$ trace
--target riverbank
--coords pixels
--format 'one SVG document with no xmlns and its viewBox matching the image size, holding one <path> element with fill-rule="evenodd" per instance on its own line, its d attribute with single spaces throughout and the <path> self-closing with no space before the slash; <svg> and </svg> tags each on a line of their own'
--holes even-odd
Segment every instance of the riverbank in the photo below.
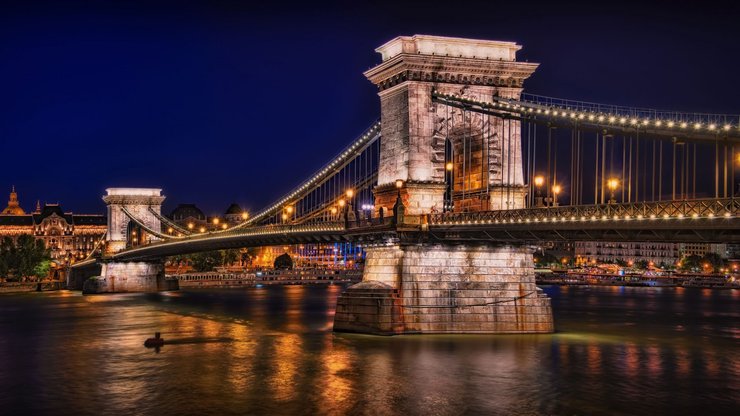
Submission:
<svg viewBox="0 0 740 416">
<path fill-rule="evenodd" d="M 535 282 L 540 285 L 582 286 L 586 285 L 605 286 L 646 287 L 684 287 L 716 289 L 740 289 L 740 282 L 723 277 L 694 275 L 678 276 L 623 276 L 607 275 L 560 273 L 537 273 Z"/>
<path fill-rule="evenodd" d="M 306 285 L 352 283 L 359 282 L 362 278 L 362 271 L 356 270 L 292 270 L 280 271 L 270 270 L 239 273 L 222 273 L 218 272 L 190 273 L 166 276 L 178 280 L 180 288 L 230 288 L 253 287 L 261 285 Z"/>
<path fill-rule="evenodd" d="M 0 294 L 9 293 L 23 293 L 37 291 L 39 283 L 37 282 L 0 282 Z M 49 291 L 60 290 L 64 288 L 64 282 L 58 281 L 47 282 L 41 282 L 41 291 Z"/>
</svg>

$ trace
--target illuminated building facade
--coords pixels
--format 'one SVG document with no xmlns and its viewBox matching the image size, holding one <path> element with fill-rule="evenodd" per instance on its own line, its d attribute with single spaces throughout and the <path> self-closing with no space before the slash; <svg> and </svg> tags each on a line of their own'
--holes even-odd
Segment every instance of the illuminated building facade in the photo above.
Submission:
<svg viewBox="0 0 740 416">
<path fill-rule="evenodd" d="M 632 242 L 612 242 L 590 241 L 575 242 L 575 255 L 578 263 L 613 263 L 617 260 L 630 261 L 634 262 L 643 261 L 657 265 L 674 265 L 683 257 L 691 255 L 703 256 L 709 253 L 715 253 L 724 258 L 728 257 L 727 244 L 693 243 Z"/>
<path fill-rule="evenodd" d="M 278 256 L 287 253 L 292 259 L 295 268 L 346 269 L 355 269 L 361 266 L 364 261 L 365 253 L 361 246 L 353 243 L 330 243 L 326 244 L 309 244 L 278 246 L 269 246 L 259 248 L 251 260 L 253 267 L 262 267 L 269 268 L 273 267 L 274 261 Z"/>
<path fill-rule="evenodd" d="M 59 204 L 46 204 L 42 207 L 38 202 L 34 213 L 27 214 L 20 206 L 17 194 L 14 188 L 10 195 L 8 205 L 0 214 L 0 238 L 9 237 L 15 241 L 19 236 L 25 234 L 32 235 L 38 240 L 44 241 L 45 245 L 51 252 L 51 257 L 57 265 L 63 265 L 87 257 L 94 248 L 96 244 L 105 234 L 107 229 L 107 221 L 105 215 L 83 215 L 64 212 Z"/>
</svg>

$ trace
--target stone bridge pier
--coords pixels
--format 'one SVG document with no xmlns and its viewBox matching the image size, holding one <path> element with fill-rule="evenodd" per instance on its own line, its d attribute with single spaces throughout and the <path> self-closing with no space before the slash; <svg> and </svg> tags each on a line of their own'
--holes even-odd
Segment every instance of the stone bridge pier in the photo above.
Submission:
<svg viewBox="0 0 740 416">
<path fill-rule="evenodd" d="M 150 229 L 158 231 L 162 229 L 160 221 L 152 212 L 161 213 L 161 205 L 165 198 L 161 193 L 161 189 L 143 188 L 109 188 L 103 199 L 107 206 L 108 222 L 105 256 L 101 262 L 99 276 L 92 276 L 85 280 L 82 288 L 84 293 L 148 292 L 178 289 L 176 281 L 165 280 L 164 259 L 143 261 L 121 261 L 111 260 L 110 257 L 120 251 L 137 245 L 145 240 L 149 242 L 158 240 L 156 236 L 150 235 L 133 221 L 126 212 Z"/>
<path fill-rule="evenodd" d="M 466 242 L 457 243 L 424 241 L 418 218 L 434 209 L 441 211 L 448 186 L 456 211 L 468 211 L 524 208 L 526 188 L 523 177 L 520 122 L 469 112 L 435 103 L 432 91 L 490 102 L 494 96 L 519 99 L 524 81 L 537 69 L 537 64 L 516 61 L 516 52 L 522 47 L 514 43 L 417 35 L 397 37 L 375 50 L 382 55 L 382 63 L 366 72 L 366 77 L 378 87 L 381 105 L 382 137 L 379 160 L 378 185 L 374 190 L 376 208 L 390 212 L 399 195 L 412 230 L 403 229 L 406 224 L 399 224 L 396 240 L 377 247 L 368 247 L 363 281 L 344 292 L 338 300 L 334 327 L 336 331 L 382 334 L 429 333 L 544 333 L 554 331 L 550 301 L 535 285 L 533 258 L 530 248 Z M 446 170 L 451 170 L 452 183 L 447 183 Z"/>
<path fill-rule="evenodd" d="M 406 245 L 394 245 L 368 248 L 363 281 L 347 289 L 338 299 L 334 325 L 334 331 L 389 335 L 423 333 L 546 333 L 553 332 L 553 322 L 550 301 L 535 284 L 532 253 L 531 248 L 487 245 L 415 244 Z"/>
</svg>

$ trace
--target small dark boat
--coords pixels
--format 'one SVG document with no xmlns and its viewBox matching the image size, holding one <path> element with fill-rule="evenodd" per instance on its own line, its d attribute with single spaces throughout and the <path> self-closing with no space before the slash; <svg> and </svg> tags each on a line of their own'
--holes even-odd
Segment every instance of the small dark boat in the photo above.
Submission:
<svg viewBox="0 0 740 416">
<path fill-rule="evenodd" d="M 149 338 L 145 340 L 144 346 L 148 348 L 152 348 L 159 347 L 163 346 L 165 342 L 163 338 L 160 337 L 160 332 L 156 332 L 154 338 Z"/>
</svg>

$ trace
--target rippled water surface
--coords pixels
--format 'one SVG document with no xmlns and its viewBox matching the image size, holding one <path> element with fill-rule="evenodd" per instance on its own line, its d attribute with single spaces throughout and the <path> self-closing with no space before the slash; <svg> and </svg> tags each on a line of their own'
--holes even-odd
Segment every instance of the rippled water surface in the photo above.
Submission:
<svg viewBox="0 0 740 416">
<path fill-rule="evenodd" d="M 544 287 L 552 299 L 558 333 L 551 335 L 511 336 L 423 336 L 379 337 L 331 333 L 333 311 L 340 286 L 292 286 L 226 290 L 198 290 L 167 293 L 83 296 L 74 292 L 39 293 L 0 296 L 0 414 L 157 414 L 364 414 L 445 415 L 450 414 L 579 415 L 740 414 L 740 292 L 673 288 Z M 143 341 L 159 330 L 168 343 L 158 352 L 143 347 Z"/>
</svg>

